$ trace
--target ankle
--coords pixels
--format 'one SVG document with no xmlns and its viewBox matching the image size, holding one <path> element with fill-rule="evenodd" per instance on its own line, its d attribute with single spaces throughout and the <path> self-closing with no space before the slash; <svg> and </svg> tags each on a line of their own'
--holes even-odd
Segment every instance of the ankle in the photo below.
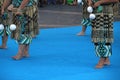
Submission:
<svg viewBox="0 0 120 80">
<path fill-rule="evenodd" d="M 29 53 L 25 53 L 24 52 L 23 57 L 29 57 L 30 56 Z"/>
<path fill-rule="evenodd" d="M 15 59 L 13 60 L 20 60 L 22 58 L 22 54 L 19 53 L 11 58 Z"/>
<path fill-rule="evenodd" d="M 6 49 L 8 47 L 5 45 L 1 45 L 0 48 L 2 49 Z"/>
<path fill-rule="evenodd" d="M 105 58 L 103 58 L 101 57 L 99 61 L 98 60 L 98 64 L 94 67 L 98 69 L 100 68 L 103 68 L 104 64 Z"/>
<path fill-rule="evenodd" d="M 105 59 L 104 65 L 110 65 L 110 61 L 108 57 L 106 58 Z"/>
</svg>

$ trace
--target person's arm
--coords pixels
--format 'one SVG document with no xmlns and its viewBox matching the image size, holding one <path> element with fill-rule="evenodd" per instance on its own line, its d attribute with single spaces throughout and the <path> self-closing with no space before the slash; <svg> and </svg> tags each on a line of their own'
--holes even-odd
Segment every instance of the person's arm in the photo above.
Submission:
<svg viewBox="0 0 120 80">
<path fill-rule="evenodd" d="M 2 10 L 3 8 L 4 10 L 11 4 L 11 0 L 5 0 L 2 6 Z"/>
<path fill-rule="evenodd" d="M 118 0 L 102 0 L 95 2 L 95 3 L 93 7 L 97 7 L 102 4 L 103 4 L 116 3 L 120 1 Z"/>
<path fill-rule="evenodd" d="M 21 4 L 18 9 L 23 10 L 30 0 L 23 0 Z"/>
<path fill-rule="evenodd" d="M 88 5 L 90 6 L 94 5 L 93 4 L 92 0 L 86 0 L 88 1 Z"/>
<path fill-rule="evenodd" d="M 30 0 L 23 0 L 21 4 L 17 10 L 16 15 L 21 15 L 22 14 L 22 10 L 23 10 Z"/>
<path fill-rule="evenodd" d="M 102 4 L 109 3 L 115 3 L 120 1 L 118 0 L 100 0 L 101 5 Z"/>
<path fill-rule="evenodd" d="M 2 7 L 1 14 L 3 14 L 5 9 L 11 4 L 11 0 L 5 0 L 3 3 Z"/>
</svg>

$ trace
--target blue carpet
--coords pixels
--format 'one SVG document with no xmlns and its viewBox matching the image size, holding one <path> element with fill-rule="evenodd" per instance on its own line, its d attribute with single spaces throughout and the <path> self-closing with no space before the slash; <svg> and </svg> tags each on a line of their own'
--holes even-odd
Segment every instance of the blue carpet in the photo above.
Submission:
<svg viewBox="0 0 120 80">
<path fill-rule="evenodd" d="M 23 59 L 18 61 L 15 61 L 10 57 L 16 54 L 18 48 L 17 43 L 9 38 L 8 43 L 8 48 L 4 50 L 0 50 L 0 80 L 120 80 L 120 75 L 119 77 L 120 71 L 120 62 L 119 64 L 120 59 L 120 55 L 119 51 L 120 47 L 120 22 L 115 22 L 114 25 L 114 37 L 113 50 L 113 54 L 110 58 L 111 60 L 111 64 L 109 67 L 107 66 L 102 69 L 97 70 L 94 67 L 96 64 L 99 58 L 97 57 L 96 56 L 94 50 L 94 46 L 92 42 L 91 41 L 91 29 L 89 26 L 86 32 L 86 36 L 76 36 L 76 35 L 81 29 L 82 28 L 78 26 L 72 27 L 62 28 L 42 29 L 41 30 L 40 35 L 37 36 L 37 38 L 34 38 L 32 43 L 30 46 L 30 58 Z"/>
</svg>

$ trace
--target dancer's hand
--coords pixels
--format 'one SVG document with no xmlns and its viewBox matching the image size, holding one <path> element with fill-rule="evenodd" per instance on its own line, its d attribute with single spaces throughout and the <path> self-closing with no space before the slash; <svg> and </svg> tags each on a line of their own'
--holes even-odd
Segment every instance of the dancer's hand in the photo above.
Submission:
<svg viewBox="0 0 120 80">
<path fill-rule="evenodd" d="M 93 8 L 95 8 L 99 6 L 100 4 L 101 6 L 101 1 L 98 1 L 94 3 Z"/>
<path fill-rule="evenodd" d="M 18 15 L 22 15 L 22 12 L 17 11 L 15 14 Z"/>
<path fill-rule="evenodd" d="M 10 11 L 12 11 L 13 7 L 13 5 L 10 5 L 7 9 Z"/>
<path fill-rule="evenodd" d="M 17 9 L 17 12 L 14 14 L 18 15 L 22 15 L 22 10 L 21 9 Z"/>
<path fill-rule="evenodd" d="M 92 6 L 93 4 L 94 3 L 90 0 L 88 0 L 88 6 Z"/>
</svg>

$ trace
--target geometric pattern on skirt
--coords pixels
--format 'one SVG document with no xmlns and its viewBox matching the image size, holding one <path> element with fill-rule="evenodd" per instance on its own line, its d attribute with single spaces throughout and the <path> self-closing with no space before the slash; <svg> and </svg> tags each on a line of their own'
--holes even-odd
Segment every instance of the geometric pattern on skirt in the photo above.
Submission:
<svg viewBox="0 0 120 80">
<path fill-rule="evenodd" d="M 91 22 L 90 19 L 86 19 L 84 18 L 81 23 L 83 26 L 91 26 Z"/>
<path fill-rule="evenodd" d="M 82 14 L 83 20 L 85 18 L 86 19 L 90 18 L 89 17 L 90 12 L 89 14 L 87 10 L 88 5 L 88 1 L 86 0 L 82 0 L 83 3 L 82 8 Z"/>
<path fill-rule="evenodd" d="M 30 44 L 32 41 L 32 37 L 29 35 L 27 35 L 21 34 L 19 40 L 17 40 L 17 43 L 20 44 Z"/>
<path fill-rule="evenodd" d="M 11 31 L 9 26 L 5 26 L 4 30 L 0 30 L 0 36 L 4 36 L 5 33 L 7 36 L 11 34 Z"/>
<path fill-rule="evenodd" d="M 112 48 L 110 44 L 108 45 L 103 44 L 105 43 L 99 43 L 96 45 L 95 46 L 96 55 L 99 57 L 108 57 L 112 55 Z"/>
<path fill-rule="evenodd" d="M 94 43 L 101 42 L 112 43 L 113 41 L 113 14 L 108 14 L 110 15 L 106 14 L 98 14 L 100 13 L 96 14 L 96 18 L 93 20 L 92 21 L 92 33 L 91 38 L 92 36 L 92 40 Z"/>
<path fill-rule="evenodd" d="M 88 5 L 88 1 L 86 0 L 82 0 L 83 3 L 82 8 L 82 15 L 83 19 L 81 23 L 82 26 L 90 26 L 91 24 L 91 20 L 90 22 L 89 16 L 90 12 L 89 14 L 87 10 Z"/>
<path fill-rule="evenodd" d="M 37 18 L 38 18 L 38 15 L 37 10 L 38 12 L 36 5 L 32 5 L 34 6 L 25 7 L 23 11 L 23 14 L 25 15 L 19 16 L 15 16 L 17 15 L 13 14 L 13 22 L 17 27 L 15 31 L 13 31 L 11 37 L 15 39 L 15 40 L 19 40 L 22 33 L 22 35 L 25 34 L 23 35 L 28 35 L 32 37 L 34 37 L 38 34 L 39 30 Z"/>
<path fill-rule="evenodd" d="M 0 16 L 0 24 L 3 24 L 4 26 L 4 30 L 0 30 L 0 36 L 4 36 L 4 34 L 9 35 L 11 34 L 10 27 L 8 26 L 9 24 L 9 15 L 6 11 L 4 14 Z"/>
<path fill-rule="evenodd" d="M 15 31 L 12 31 L 12 33 L 11 37 L 17 40 L 18 44 L 30 44 L 32 40 L 32 39 L 29 29 L 25 28 L 28 26 L 26 26 L 29 22 L 29 17 L 26 15 L 21 15 L 17 16 L 14 16 L 14 21 L 16 21 L 12 23 L 16 24 L 17 27 Z"/>
</svg>

